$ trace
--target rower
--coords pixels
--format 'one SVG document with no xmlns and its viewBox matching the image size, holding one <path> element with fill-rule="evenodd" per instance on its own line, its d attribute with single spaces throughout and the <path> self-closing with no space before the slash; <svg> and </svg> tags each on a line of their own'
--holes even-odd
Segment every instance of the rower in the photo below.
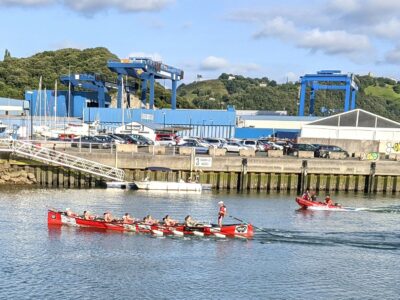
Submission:
<svg viewBox="0 0 400 300">
<path fill-rule="evenodd" d="M 151 215 L 147 215 L 143 220 L 143 222 L 147 225 L 154 225 L 158 223 L 158 220 L 154 219 Z"/>
<path fill-rule="evenodd" d="M 65 214 L 69 217 L 76 217 L 76 213 L 73 212 L 70 208 L 66 208 Z"/>
<path fill-rule="evenodd" d="M 222 221 L 225 215 L 227 210 L 225 205 L 223 201 L 219 201 L 221 202 L 218 202 L 218 204 L 220 208 L 219 207 L 218 218 L 218 226 L 221 227 L 222 227 Z"/>
<path fill-rule="evenodd" d="M 172 217 L 171 219 L 169 215 L 166 215 L 163 220 L 164 220 L 165 225 L 170 226 L 174 226 L 179 222 L 177 221 L 172 219 Z"/>
<path fill-rule="evenodd" d="M 129 213 L 125 213 L 123 217 L 122 218 L 124 224 L 131 224 L 136 220 L 130 216 Z"/>
<path fill-rule="evenodd" d="M 107 222 L 111 222 L 113 221 L 113 217 L 110 212 L 108 212 L 108 211 L 104 213 L 104 221 Z"/>
<path fill-rule="evenodd" d="M 185 218 L 185 226 L 190 227 L 196 226 L 197 222 L 195 220 L 194 221 L 190 215 L 187 215 Z"/>
<path fill-rule="evenodd" d="M 94 216 L 90 215 L 90 212 L 88 211 L 84 211 L 83 216 L 84 219 L 87 220 L 93 220 L 94 218 Z"/>
</svg>

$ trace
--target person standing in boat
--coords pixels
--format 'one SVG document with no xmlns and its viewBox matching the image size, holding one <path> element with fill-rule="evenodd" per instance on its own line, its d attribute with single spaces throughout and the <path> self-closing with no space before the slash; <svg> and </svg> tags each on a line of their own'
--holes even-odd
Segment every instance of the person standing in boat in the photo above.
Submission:
<svg viewBox="0 0 400 300">
<path fill-rule="evenodd" d="M 222 222 L 224 217 L 225 217 L 227 210 L 226 206 L 225 206 L 223 201 L 219 201 L 221 202 L 218 202 L 219 207 L 218 218 L 218 226 L 221 227 L 222 227 Z"/>
</svg>

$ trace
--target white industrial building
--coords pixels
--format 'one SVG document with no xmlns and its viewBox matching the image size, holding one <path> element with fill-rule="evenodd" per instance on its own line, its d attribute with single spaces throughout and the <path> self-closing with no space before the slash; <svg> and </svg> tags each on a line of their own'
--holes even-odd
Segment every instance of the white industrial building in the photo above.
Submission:
<svg viewBox="0 0 400 300">
<path fill-rule="evenodd" d="M 354 110 L 323 118 L 319 120 L 302 125 L 301 134 L 301 138 L 314 138 L 335 139 L 358 140 L 381 141 L 400 141 L 400 123 L 391 120 L 375 114 L 366 111 L 361 109 L 356 109 Z"/>
</svg>

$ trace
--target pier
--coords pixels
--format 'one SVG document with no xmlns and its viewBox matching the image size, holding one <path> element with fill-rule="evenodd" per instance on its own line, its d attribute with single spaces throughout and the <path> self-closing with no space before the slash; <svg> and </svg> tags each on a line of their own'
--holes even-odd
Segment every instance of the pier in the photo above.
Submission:
<svg viewBox="0 0 400 300">
<path fill-rule="evenodd" d="M 335 191 L 380 192 L 396 193 L 400 191 L 400 177 L 399 162 L 385 159 L 376 161 L 360 160 L 355 158 L 341 159 L 302 158 L 289 156 L 277 157 L 268 157 L 266 153 L 260 153 L 256 156 L 249 157 L 236 155 L 215 156 L 207 155 L 187 155 L 175 153 L 169 154 L 155 154 L 154 149 L 143 149 L 139 152 L 93 151 L 79 152 L 75 149 L 65 148 L 65 153 L 74 155 L 83 159 L 123 170 L 125 174 L 125 181 L 142 180 L 146 178 L 163 181 L 194 180 L 204 183 L 211 184 L 212 188 L 218 190 L 248 190 L 271 191 L 301 191 L 305 189 L 330 192 Z M 10 170 L 23 171 L 31 177 L 35 176 L 34 182 L 42 186 L 53 187 L 93 187 L 103 185 L 106 179 L 94 174 L 89 174 L 77 169 L 69 169 L 67 166 L 48 164 L 23 158 L 16 153 L 2 153 L 2 163 L 0 169 L 7 165 Z M 153 166 L 169 168 L 171 172 L 145 170 Z M 209 164 L 197 165 L 199 159 Z"/>
</svg>

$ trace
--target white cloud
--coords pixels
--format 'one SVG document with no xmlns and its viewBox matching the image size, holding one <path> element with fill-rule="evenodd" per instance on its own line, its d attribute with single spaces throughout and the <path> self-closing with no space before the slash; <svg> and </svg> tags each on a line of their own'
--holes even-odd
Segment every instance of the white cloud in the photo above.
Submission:
<svg viewBox="0 0 400 300">
<path fill-rule="evenodd" d="M 296 29 L 293 23 L 293 22 L 287 20 L 279 16 L 271 20 L 267 21 L 263 29 L 254 35 L 255 38 L 261 38 L 271 36 L 275 36 L 285 38 L 292 37 L 290 36 L 296 35 Z"/>
<path fill-rule="evenodd" d="M 220 57 L 212 56 L 208 56 L 202 61 L 200 65 L 200 69 L 209 71 L 212 70 L 219 70 L 227 68 L 229 65 L 228 61 L 225 59 Z"/>
<path fill-rule="evenodd" d="M 318 51 L 319 50 L 327 54 L 349 54 L 355 52 L 365 51 L 370 49 L 371 47 L 368 37 L 363 35 L 356 34 L 352 34 L 345 31 L 320 31 L 319 29 L 316 29 L 306 32 L 298 39 L 297 43 L 298 47 L 310 49 L 314 51 Z"/>
<path fill-rule="evenodd" d="M 0 0 L 0 6 L 20 6 L 22 7 L 55 5 L 60 4 L 69 8 L 74 11 L 87 14 L 91 14 L 106 10 L 113 9 L 123 12 L 135 12 L 158 11 L 163 9 L 175 1 L 176 0 Z"/>
<path fill-rule="evenodd" d="M 224 58 L 220 57 L 212 56 L 207 56 L 200 64 L 199 70 L 204 71 L 218 71 L 236 74 L 244 74 L 250 72 L 258 71 L 262 68 L 260 66 L 254 63 L 243 63 L 233 64 Z"/>
<path fill-rule="evenodd" d="M 397 18 L 392 18 L 387 21 L 379 23 L 372 27 L 371 29 L 374 34 L 379 37 L 386 38 L 390 40 L 394 40 L 399 38 L 400 36 L 400 20 Z"/>
<path fill-rule="evenodd" d="M 133 52 L 129 54 L 129 57 L 142 57 L 149 58 L 155 61 L 162 61 L 162 55 L 156 52 L 152 53 L 140 52 Z"/>
<path fill-rule="evenodd" d="M 386 53 L 385 58 L 385 62 L 391 64 L 396 64 L 400 65 L 400 46 L 397 46 L 397 47 Z"/>
</svg>

